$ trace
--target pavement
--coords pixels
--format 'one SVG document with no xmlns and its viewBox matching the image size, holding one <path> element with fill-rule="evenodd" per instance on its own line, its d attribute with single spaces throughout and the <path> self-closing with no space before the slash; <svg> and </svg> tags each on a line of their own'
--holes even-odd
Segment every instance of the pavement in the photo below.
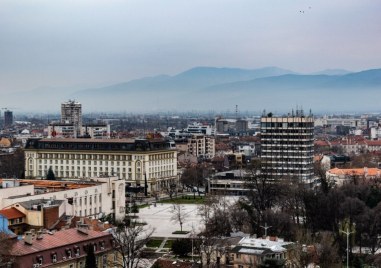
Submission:
<svg viewBox="0 0 381 268">
<path fill-rule="evenodd" d="M 166 204 L 158 203 L 158 204 L 147 207 L 140 209 L 138 214 L 139 220 L 147 223 L 151 227 L 155 229 L 152 237 L 177 238 L 181 238 L 188 237 L 192 234 L 190 233 L 182 235 L 173 234 L 171 233 L 175 231 L 180 230 L 180 226 L 178 222 L 172 221 L 170 220 L 173 215 L 171 212 L 171 208 L 174 204 Z M 181 204 L 182 207 L 186 216 L 183 225 L 183 230 L 192 232 L 192 228 L 197 234 L 201 231 L 203 224 L 201 221 L 201 217 L 198 214 L 198 205 L 192 204 Z"/>
</svg>

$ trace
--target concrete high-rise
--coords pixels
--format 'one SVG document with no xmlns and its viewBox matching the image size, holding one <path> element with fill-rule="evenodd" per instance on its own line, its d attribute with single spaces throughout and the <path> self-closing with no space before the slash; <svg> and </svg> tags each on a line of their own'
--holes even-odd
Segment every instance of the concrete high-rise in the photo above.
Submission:
<svg viewBox="0 0 381 268">
<path fill-rule="evenodd" d="M 314 122 L 313 117 L 310 113 L 307 117 L 302 110 L 287 116 L 275 117 L 271 113 L 261 117 L 261 173 L 271 179 L 279 179 L 288 177 L 295 178 L 305 181 L 312 179 L 313 175 L 314 134 Z"/>
<path fill-rule="evenodd" d="M 76 132 L 79 134 L 81 130 L 82 126 L 82 104 L 73 100 L 68 101 L 61 104 L 61 123 L 64 124 L 72 124 L 74 127 Z"/>
<path fill-rule="evenodd" d="M 4 113 L 4 128 L 7 128 L 12 126 L 13 124 L 13 112 L 8 110 L 7 109 Z"/>
</svg>

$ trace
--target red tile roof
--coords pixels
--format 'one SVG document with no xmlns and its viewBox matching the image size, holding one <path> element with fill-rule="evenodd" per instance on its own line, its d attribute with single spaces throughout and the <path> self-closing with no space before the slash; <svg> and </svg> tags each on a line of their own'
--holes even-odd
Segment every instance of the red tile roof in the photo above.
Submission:
<svg viewBox="0 0 381 268">
<path fill-rule="evenodd" d="M 365 176 L 363 175 L 372 176 L 381 176 L 381 169 L 375 168 L 369 168 L 363 167 L 365 168 L 346 169 L 340 169 L 338 168 L 330 169 L 328 172 L 335 175 L 344 175 L 351 176 L 349 175 L 358 176 Z"/>
<path fill-rule="evenodd" d="M 67 246 L 71 244 L 75 244 L 81 242 L 91 240 L 95 238 L 108 237 L 112 238 L 112 235 L 110 233 L 88 230 L 88 234 L 81 233 L 77 229 L 73 228 L 56 232 L 52 235 L 48 234 L 44 234 L 42 239 L 38 240 L 34 239 L 32 245 L 25 244 L 24 240 L 20 240 L 13 244 L 12 251 L 15 255 L 24 255 L 52 249 Z"/>
<path fill-rule="evenodd" d="M 13 219 L 22 218 L 26 216 L 26 215 L 15 208 L 12 207 L 12 208 L 0 210 L 0 214 L 7 218 L 8 220 Z"/>
</svg>

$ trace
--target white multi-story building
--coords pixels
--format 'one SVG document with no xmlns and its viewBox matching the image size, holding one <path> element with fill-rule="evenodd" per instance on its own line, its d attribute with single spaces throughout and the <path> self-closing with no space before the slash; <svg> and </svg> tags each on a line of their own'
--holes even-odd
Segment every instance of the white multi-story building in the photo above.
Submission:
<svg viewBox="0 0 381 268">
<path fill-rule="evenodd" d="M 285 177 L 295 177 L 304 180 L 310 180 L 313 176 L 314 137 L 314 120 L 312 116 L 305 116 L 299 110 L 295 116 L 275 117 L 270 114 L 261 118 L 261 152 L 262 174 L 273 179 L 279 179 Z"/>
<path fill-rule="evenodd" d="M 72 123 L 51 123 L 48 127 L 48 138 L 77 138 L 78 136 L 94 138 L 110 138 L 110 124 L 92 124 L 84 125 L 78 130 L 76 125 Z"/>
<path fill-rule="evenodd" d="M 84 178 L 99 177 L 107 175 L 115 175 L 125 180 L 128 185 L 140 187 L 147 187 L 148 192 L 165 190 L 177 183 L 177 151 L 170 148 L 169 143 L 163 140 L 102 139 L 32 139 L 27 142 L 25 149 L 25 163 L 26 177 L 31 178 L 45 178 L 50 167 L 57 178 Z"/>
<path fill-rule="evenodd" d="M 93 178 L 85 180 L 70 180 L 58 181 L 36 180 L 2 180 L 3 185 L 7 182 L 7 187 L 0 189 L 0 209 L 11 206 L 18 203 L 28 201 L 39 199 L 54 200 L 64 200 L 65 202 L 61 209 L 63 209 L 65 214 L 71 216 L 84 216 L 96 218 L 101 215 L 112 214 L 116 220 L 122 220 L 125 216 L 125 181 L 116 177 L 104 177 L 100 178 Z"/>
</svg>

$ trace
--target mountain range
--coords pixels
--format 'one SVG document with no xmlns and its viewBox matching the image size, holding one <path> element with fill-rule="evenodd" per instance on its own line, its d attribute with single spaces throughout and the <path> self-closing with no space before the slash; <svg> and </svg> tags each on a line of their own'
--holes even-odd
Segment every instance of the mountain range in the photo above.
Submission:
<svg viewBox="0 0 381 268">
<path fill-rule="evenodd" d="M 83 111 L 147 112 L 170 111 L 189 111 L 194 110 L 211 111 L 209 110 L 220 111 L 233 110 L 236 104 L 240 110 L 259 111 L 264 109 L 279 112 L 287 111 L 297 105 L 320 112 L 327 111 L 331 112 L 346 111 L 381 111 L 381 69 L 366 70 L 359 72 L 351 72 L 344 70 L 327 70 L 311 74 L 302 74 L 276 67 L 268 67 L 254 70 L 234 68 L 196 67 L 173 76 L 161 75 L 133 80 L 104 87 L 75 90 L 61 91 L 54 93 L 54 89 L 46 88 L 38 91 L 30 91 L 27 96 L 29 110 L 41 106 L 41 102 L 52 104 L 58 112 L 61 102 L 67 99 L 75 99 L 83 103 Z M 49 101 L 41 97 L 41 94 L 51 97 Z"/>
</svg>

